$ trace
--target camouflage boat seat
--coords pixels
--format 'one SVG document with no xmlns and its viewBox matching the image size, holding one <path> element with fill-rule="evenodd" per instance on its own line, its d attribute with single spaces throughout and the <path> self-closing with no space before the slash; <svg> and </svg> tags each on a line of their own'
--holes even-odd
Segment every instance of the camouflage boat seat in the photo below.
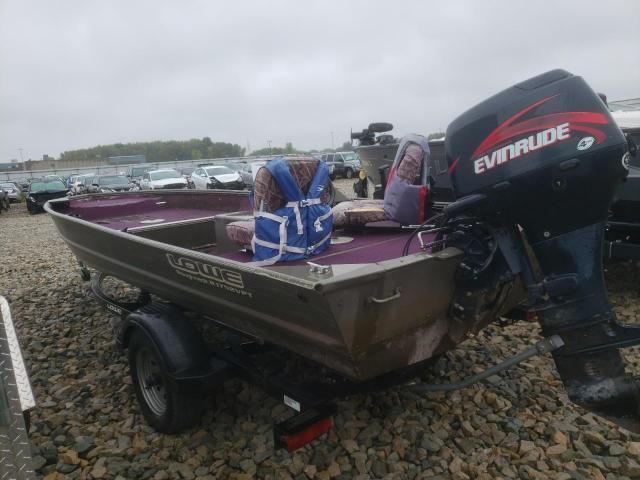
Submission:
<svg viewBox="0 0 640 480">
<path fill-rule="evenodd" d="M 355 227 L 359 227 L 371 223 L 388 220 L 384 210 L 384 201 L 372 199 L 358 199 L 354 200 L 341 202 L 333 207 L 333 222 L 334 228 Z"/>
<path fill-rule="evenodd" d="M 255 220 L 251 219 L 252 220 L 241 220 L 230 223 L 226 225 L 226 231 L 228 238 L 238 244 L 242 248 L 251 249 L 251 243 L 255 230 Z"/>
<path fill-rule="evenodd" d="M 334 228 L 355 227 L 360 227 L 378 222 L 385 222 L 387 226 L 391 222 L 396 221 L 399 227 L 403 223 L 390 215 L 386 195 L 389 190 L 385 190 L 385 200 L 360 199 L 342 202 L 333 207 L 334 218 L 333 222 Z M 420 183 L 423 170 L 425 151 L 418 143 L 409 143 L 403 151 L 399 150 L 399 154 L 402 153 L 402 158 L 394 160 L 394 168 L 397 164 L 395 175 L 409 184 Z"/>
<path fill-rule="evenodd" d="M 275 179 L 267 168 L 259 168 L 254 183 L 254 197 L 253 201 L 254 211 L 260 211 L 273 212 L 286 204 L 285 199 Z M 294 157 L 287 160 L 291 174 L 302 191 L 306 195 L 317 170 L 320 160 L 310 157 Z M 242 248 L 251 249 L 251 243 L 255 230 L 255 220 L 242 220 L 228 223 L 226 227 L 227 236 Z M 330 202 L 332 193 L 331 189 L 327 188 L 320 197 L 323 202 Z"/>
</svg>

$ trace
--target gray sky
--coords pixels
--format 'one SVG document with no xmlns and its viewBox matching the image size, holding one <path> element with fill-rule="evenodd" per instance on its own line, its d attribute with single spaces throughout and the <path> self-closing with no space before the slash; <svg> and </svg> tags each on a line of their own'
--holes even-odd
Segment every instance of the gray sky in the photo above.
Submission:
<svg viewBox="0 0 640 480">
<path fill-rule="evenodd" d="M 637 1 L 398 1 L 178 1 L 0 0 L 0 162 L 19 157 L 19 147 L 24 148 L 24 158 L 40 159 L 44 153 L 57 157 L 63 151 L 110 143 L 211 137 L 213 141 L 233 142 L 256 149 L 291 141 L 297 149 L 330 147 L 332 130 L 336 146 L 349 139 L 349 128 L 360 129 L 374 121 L 393 122 L 396 136 L 411 132 L 427 134 L 442 129 L 460 113 L 490 95 L 528 77 L 553 68 L 563 68 L 582 76 L 596 89 L 615 99 L 640 96 L 640 14 Z"/>
</svg>

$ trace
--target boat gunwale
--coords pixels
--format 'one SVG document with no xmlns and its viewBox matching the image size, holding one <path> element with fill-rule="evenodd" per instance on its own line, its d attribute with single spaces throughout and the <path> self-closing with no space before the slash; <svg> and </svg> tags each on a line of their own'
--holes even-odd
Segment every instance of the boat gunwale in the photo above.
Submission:
<svg viewBox="0 0 640 480">
<path fill-rule="evenodd" d="M 445 261 L 459 254 L 459 250 L 452 247 L 447 248 L 440 252 L 432 253 L 421 251 L 404 256 L 396 257 L 382 261 L 354 264 L 360 267 L 338 275 L 325 278 L 313 275 L 313 280 L 308 280 L 297 275 L 287 273 L 267 267 L 253 265 L 252 262 L 241 262 L 223 257 L 186 248 L 136 235 L 131 229 L 123 231 L 107 227 L 95 222 L 59 212 L 54 209 L 55 205 L 72 201 L 78 197 L 54 199 L 46 203 L 44 207 L 46 212 L 63 221 L 68 221 L 82 225 L 87 228 L 97 229 L 103 233 L 149 246 L 180 255 L 185 255 L 205 262 L 217 264 L 224 267 L 234 268 L 246 273 L 266 277 L 310 290 L 321 291 L 327 293 L 344 288 L 363 277 L 363 269 L 367 270 L 365 276 L 383 277 L 388 271 L 429 260 L 441 260 Z M 141 194 L 137 191 L 117 193 L 117 197 L 123 194 Z M 98 195 L 90 194 L 81 196 L 88 199 Z M 189 191 L 175 190 L 170 193 L 185 193 Z M 60 233 L 66 242 L 77 243 L 68 239 Z M 99 196 L 114 196 L 114 193 L 106 193 Z M 290 267 L 289 265 L 281 264 L 274 267 Z M 204 194 L 211 194 L 211 191 L 200 191 Z M 160 224 L 148 226 L 160 228 Z M 223 190 L 219 192 L 230 193 L 231 191 Z"/>
<path fill-rule="evenodd" d="M 300 278 L 237 261 L 181 247 L 135 235 L 127 231 L 122 231 L 107 227 L 91 221 L 76 217 L 56 211 L 53 207 L 56 204 L 60 204 L 73 200 L 68 198 L 63 198 L 49 201 L 45 204 L 44 208 L 46 212 L 62 221 L 67 221 L 85 226 L 86 227 L 96 229 L 103 233 L 131 241 L 180 254 L 188 255 L 207 262 L 215 262 L 227 267 L 235 268 L 244 272 L 272 277 L 302 287 L 312 290 L 317 289 L 320 282 L 311 282 Z M 61 232 L 61 236 L 67 241 L 67 239 Z M 141 193 L 139 192 L 123 192 L 126 193 Z"/>
</svg>

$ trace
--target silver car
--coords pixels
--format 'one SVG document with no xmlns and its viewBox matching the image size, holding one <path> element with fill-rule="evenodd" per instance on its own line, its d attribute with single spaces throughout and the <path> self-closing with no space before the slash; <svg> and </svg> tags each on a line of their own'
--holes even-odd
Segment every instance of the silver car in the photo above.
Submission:
<svg viewBox="0 0 640 480">
<path fill-rule="evenodd" d="M 210 165 L 197 168 L 191 175 L 191 179 L 194 184 L 196 189 L 230 189 L 241 190 L 245 188 L 245 184 L 240 174 L 227 166 L 223 165 Z"/>
<path fill-rule="evenodd" d="M 5 182 L 0 184 L 0 189 L 6 191 L 10 203 L 16 202 L 20 200 L 22 191 L 20 187 L 16 184 L 12 182 Z"/>
<path fill-rule="evenodd" d="M 178 171 L 171 169 L 160 169 L 156 170 L 151 170 L 144 173 L 139 183 L 140 189 L 143 190 L 171 189 L 184 189 L 188 188 L 188 181 Z"/>
<path fill-rule="evenodd" d="M 92 183 L 93 178 L 95 177 L 95 174 L 85 174 L 77 176 L 71 187 L 70 194 L 73 195 L 80 195 L 88 192 L 88 188 Z"/>
<path fill-rule="evenodd" d="M 253 177 L 250 164 L 243 162 L 239 162 L 237 163 L 229 163 L 225 165 L 230 169 L 237 172 L 241 176 L 242 180 L 247 188 L 251 188 L 253 184 Z"/>
</svg>

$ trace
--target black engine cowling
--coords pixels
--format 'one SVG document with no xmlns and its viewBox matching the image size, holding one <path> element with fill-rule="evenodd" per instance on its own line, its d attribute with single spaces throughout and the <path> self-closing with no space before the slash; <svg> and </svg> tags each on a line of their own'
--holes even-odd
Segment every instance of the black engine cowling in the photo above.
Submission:
<svg viewBox="0 0 640 480">
<path fill-rule="evenodd" d="M 581 78 L 562 70 L 553 70 L 518 84 L 492 97 L 461 115 L 449 125 L 446 135 L 446 152 L 450 176 L 457 200 L 445 210 L 449 216 L 470 215 L 498 228 L 505 228 L 515 232 L 520 227 L 536 259 L 529 258 L 521 242 L 522 235 L 511 234 L 512 248 L 503 240 L 500 247 L 514 274 L 520 275 L 529 293 L 526 307 L 538 317 L 545 335 L 560 334 L 566 346 L 553 353 L 555 360 L 570 397 L 576 402 L 598 409 L 620 404 L 624 400 L 639 398 L 636 382 L 625 373 L 618 347 L 640 343 L 640 330 L 619 325 L 608 301 L 602 269 L 602 233 L 615 189 L 628 172 L 624 158 L 627 142 L 601 99 Z M 532 260 L 539 266 L 540 275 L 533 275 Z"/>
<path fill-rule="evenodd" d="M 601 99 L 582 79 L 562 70 L 554 70 L 520 83 L 492 97 L 461 115 L 449 125 L 446 135 L 446 152 L 452 183 L 457 199 L 474 194 L 485 194 L 487 201 L 482 204 L 484 215 L 502 216 L 507 222 L 519 224 L 526 230 L 531 241 L 554 236 L 605 220 L 615 187 L 628 173 L 621 160 L 626 149 L 624 137 Z"/>
</svg>

